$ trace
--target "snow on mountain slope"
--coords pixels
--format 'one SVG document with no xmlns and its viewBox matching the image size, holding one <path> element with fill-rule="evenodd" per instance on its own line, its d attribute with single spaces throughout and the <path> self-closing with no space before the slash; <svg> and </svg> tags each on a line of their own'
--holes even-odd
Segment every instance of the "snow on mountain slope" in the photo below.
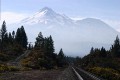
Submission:
<svg viewBox="0 0 120 80">
<path fill-rule="evenodd" d="M 63 25 L 68 24 L 73 24 L 72 20 L 68 17 L 64 15 L 61 15 L 55 12 L 50 8 L 46 7 L 44 7 L 44 8 L 40 10 L 40 11 L 36 13 L 32 16 L 25 19 L 21 21 L 21 23 L 30 24 L 31 25 L 40 23 L 38 24 L 48 24 L 46 25 L 55 24 Z"/>
<path fill-rule="evenodd" d="M 97 42 L 101 43 L 99 42 L 105 43 L 109 43 L 113 42 L 113 38 L 114 40 L 116 36 L 120 34 L 120 33 L 115 30 L 107 24 L 102 21 L 98 19 L 90 18 L 85 18 L 87 19 L 80 20 L 76 22 L 77 24 L 80 28 L 81 29 L 79 29 L 81 33 L 87 37 L 88 35 L 88 40 L 92 39 L 90 40 L 92 41 Z"/>
<path fill-rule="evenodd" d="M 87 18 L 82 20 L 75 21 L 65 15 L 62 15 L 55 12 L 51 9 L 47 7 L 45 7 L 38 12 L 34 14 L 34 15 L 27 18 L 23 20 L 18 24 L 14 24 L 10 25 L 13 27 L 9 27 L 9 31 L 10 30 L 16 29 L 22 25 L 24 26 L 27 34 L 28 34 L 28 38 L 30 42 L 34 42 L 35 40 L 35 39 L 40 31 L 42 32 L 44 36 L 47 36 L 52 35 L 54 41 L 56 52 L 58 52 L 60 48 L 64 48 L 63 49 L 66 55 L 77 56 L 83 56 L 89 53 L 89 49 L 90 51 L 91 47 L 94 47 L 99 48 L 103 46 L 107 49 L 109 49 L 110 45 L 114 42 L 116 36 L 119 35 L 120 35 L 120 33 L 116 31 L 107 24 L 102 21 L 98 19 L 91 18 Z"/>
</svg>

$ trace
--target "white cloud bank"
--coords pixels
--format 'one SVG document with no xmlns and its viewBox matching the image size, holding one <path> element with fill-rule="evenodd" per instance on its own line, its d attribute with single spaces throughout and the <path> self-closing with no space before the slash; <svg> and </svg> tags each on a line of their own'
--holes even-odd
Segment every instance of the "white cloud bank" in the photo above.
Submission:
<svg viewBox="0 0 120 80">
<path fill-rule="evenodd" d="M 1 19 L 0 23 L 3 23 L 1 22 L 5 20 L 7 24 L 10 24 L 18 22 L 23 19 L 27 17 L 28 15 L 29 14 L 24 14 L 11 12 L 1 12 Z"/>
<path fill-rule="evenodd" d="M 102 20 L 106 23 L 119 32 L 120 32 L 120 20 Z"/>
<path fill-rule="evenodd" d="M 0 23 L 1 25 L 3 20 L 4 21 L 5 20 L 7 24 L 9 24 L 16 23 L 29 16 L 31 15 L 27 14 L 19 13 L 13 12 L 1 12 L 1 16 Z M 104 22 L 108 24 L 115 29 L 120 32 L 120 21 L 118 20 L 111 20 L 103 19 Z M 71 19 L 76 20 L 80 20 L 86 18 L 84 17 L 80 17 L 82 16 L 78 17 L 71 17 Z"/>
<path fill-rule="evenodd" d="M 100 19 L 100 20 L 104 21 L 106 23 L 119 32 L 120 32 L 120 20 L 108 20 L 108 19 Z M 80 17 L 71 17 L 71 19 L 73 19 L 73 20 L 81 20 L 87 18 L 87 17 L 81 17 L 81 16 Z M 92 17 L 92 18 L 96 18 L 96 17 Z M 99 18 L 98 18 L 99 19 Z"/>
</svg>

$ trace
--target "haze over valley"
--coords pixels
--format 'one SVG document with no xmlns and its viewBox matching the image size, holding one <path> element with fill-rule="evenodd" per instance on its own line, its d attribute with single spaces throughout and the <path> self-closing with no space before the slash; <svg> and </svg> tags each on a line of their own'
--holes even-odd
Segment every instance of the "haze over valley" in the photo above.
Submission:
<svg viewBox="0 0 120 80">
<path fill-rule="evenodd" d="M 115 37 L 118 35 L 120 35 L 120 33 L 118 32 L 114 29 L 108 24 L 99 19 L 93 18 L 87 18 L 79 20 L 74 20 L 70 18 L 66 15 L 60 14 L 56 12 L 52 9 L 48 7 L 44 7 L 34 14 L 33 15 L 26 18 L 17 23 L 11 24 L 12 25 L 7 25 L 7 29 L 10 31 L 15 30 L 22 25 L 23 25 L 26 30 L 26 32 L 28 35 L 29 42 L 35 42 L 35 36 L 37 36 L 40 31 L 46 36 L 51 35 L 53 36 L 55 47 L 56 52 L 58 52 L 61 47 L 62 47 L 66 55 L 73 56 L 83 56 L 89 53 L 91 47 L 101 48 L 102 46 L 106 48 L 107 49 L 109 49 L 111 45 L 114 41 Z"/>
</svg>

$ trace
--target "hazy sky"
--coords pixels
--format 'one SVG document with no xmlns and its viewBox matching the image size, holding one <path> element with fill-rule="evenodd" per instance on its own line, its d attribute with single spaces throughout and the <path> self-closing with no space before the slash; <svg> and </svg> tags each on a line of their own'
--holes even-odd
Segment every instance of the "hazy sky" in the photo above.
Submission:
<svg viewBox="0 0 120 80">
<path fill-rule="evenodd" d="M 33 14 L 38 11 L 42 8 L 45 7 L 49 7 L 51 8 L 58 13 L 64 14 L 70 17 L 75 19 L 79 19 L 89 17 L 97 18 L 102 20 L 109 24 L 110 25 L 114 28 L 120 31 L 120 0 L 1 0 L 1 17 L 2 17 L 1 21 L 5 19 L 8 24 L 11 23 L 18 21 L 19 21 L 24 18 L 28 16 Z"/>
</svg>

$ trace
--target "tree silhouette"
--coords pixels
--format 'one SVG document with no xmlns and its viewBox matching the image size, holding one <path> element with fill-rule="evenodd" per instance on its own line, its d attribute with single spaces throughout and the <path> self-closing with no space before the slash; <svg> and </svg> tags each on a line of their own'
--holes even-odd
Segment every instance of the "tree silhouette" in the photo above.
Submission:
<svg viewBox="0 0 120 80">
<path fill-rule="evenodd" d="M 120 57 L 120 41 L 118 36 L 117 35 L 115 42 L 114 40 L 114 44 L 112 46 L 110 51 L 111 51 L 112 58 L 113 57 Z"/>
<path fill-rule="evenodd" d="M 7 22 L 3 21 L 2 27 L 0 31 L 1 44 L 1 53 L 3 51 L 4 45 L 4 38 L 6 33 L 7 33 L 6 27 L 6 23 Z"/>
</svg>

